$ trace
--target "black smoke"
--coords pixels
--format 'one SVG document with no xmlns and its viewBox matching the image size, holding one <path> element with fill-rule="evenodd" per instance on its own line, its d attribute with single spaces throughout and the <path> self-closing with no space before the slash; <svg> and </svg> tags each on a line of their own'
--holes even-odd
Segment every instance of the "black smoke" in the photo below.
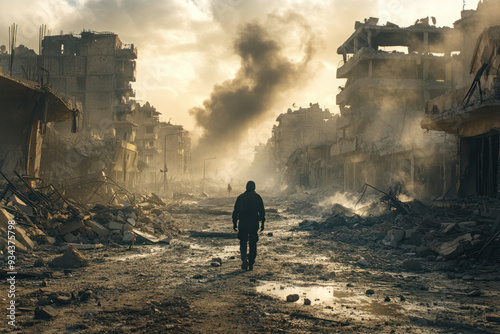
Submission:
<svg viewBox="0 0 500 334">
<path fill-rule="evenodd" d="M 269 33 L 267 25 L 271 23 L 264 24 L 256 21 L 239 26 L 234 42 L 234 51 L 241 59 L 241 66 L 233 79 L 215 85 L 209 99 L 205 100 L 202 107 L 195 107 L 190 110 L 190 114 L 194 117 L 198 125 L 204 129 L 204 133 L 194 151 L 193 157 L 205 157 L 209 155 L 216 155 L 220 157 L 233 155 L 239 144 L 246 135 L 249 127 L 253 126 L 266 115 L 272 106 L 277 96 L 298 85 L 306 72 L 314 51 L 314 39 L 310 28 L 299 14 L 290 13 L 283 17 L 273 16 L 267 19 L 272 21 L 272 25 L 291 25 L 300 28 L 300 38 L 296 42 L 304 53 L 301 60 L 294 62 L 286 56 L 281 41 Z"/>
</svg>

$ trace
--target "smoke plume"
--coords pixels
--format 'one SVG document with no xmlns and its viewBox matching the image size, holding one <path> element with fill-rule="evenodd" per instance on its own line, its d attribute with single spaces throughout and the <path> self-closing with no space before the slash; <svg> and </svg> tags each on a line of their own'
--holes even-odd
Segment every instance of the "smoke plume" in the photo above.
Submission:
<svg viewBox="0 0 500 334">
<path fill-rule="evenodd" d="M 203 128 L 204 133 L 200 139 L 193 156 L 202 156 L 215 155 L 222 156 L 231 155 L 231 150 L 236 150 L 240 142 L 247 133 L 248 128 L 256 124 L 269 111 L 278 95 L 297 85 L 306 73 L 314 51 L 314 39 L 310 28 L 299 14 L 289 13 L 285 17 L 269 16 L 265 24 L 255 21 L 241 25 L 238 30 L 234 42 L 234 51 L 241 59 L 241 65 L 234 78 L 215 85 L 209 99 L 205 100 L 202 107 L 195 107 L 190 110 L 190 114 L 195 118 L 197 125 Z M 288 24 L 294 24 L 301 27 L 301 37 L 298 42 L 303 53 L 301 60 L 294 62 L 285 56 L 282 41 L 271 35 L 269 25 L 282 26 Z"/>
</svg>

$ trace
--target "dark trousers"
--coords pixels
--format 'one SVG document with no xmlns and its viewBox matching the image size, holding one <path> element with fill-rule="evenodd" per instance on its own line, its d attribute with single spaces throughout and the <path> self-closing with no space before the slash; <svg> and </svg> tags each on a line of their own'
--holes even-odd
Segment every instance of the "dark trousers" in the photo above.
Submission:
<svg viewBox="0 0 500 334">
<path fill-rule="evenodd" d="M 257 247 L 258 235 L 257 231 L 240 231 L 238 234 L 238 239 L 240 240 L 240 244 L 241 260 L 245 262 L 248 258 L 248 262 L 251 264 L 255 263 L 255 261 L 257 254 Z M 249 245 L 249 253 L 247 259 L 247 242 Z"/>
</svg>

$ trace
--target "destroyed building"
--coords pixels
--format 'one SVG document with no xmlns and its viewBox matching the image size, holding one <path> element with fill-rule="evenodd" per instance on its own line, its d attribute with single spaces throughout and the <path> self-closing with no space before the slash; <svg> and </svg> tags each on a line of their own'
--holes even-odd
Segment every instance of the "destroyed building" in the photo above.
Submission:
<svg viewBox="0 0 500 334">
<path fill-rule="evenodd" d="M 182 125 L 176 125 L 169 122 L 160 122 L 158 129 L 158 135 L 157 148 L 163 153 L 160 155 L 163 159 L 159 158 L 156 163 L 157 169 L 161 166 L 162 170 L 167 173 L 167 181 L 170 179 L 185 180 L 191 178 L 191 139 L 188 131 L 186 131 Z M 162 162 L 158 164 L 161 159 Z"/>
<path fill-rule="evenodd" d="M 37 83 L 19 80 L 0 74 L 0 108 L 2 119 L 0 135 L 0 171 L 8 176 L 12 176 L 16 172 L 37 177 L 39 176 L 42 147 L 43 140 L 45 136 L 47 126 L 53 122 L 62 122 L 76 117 L 77 111 L 70 107 L 67 101 L 58 96 L 47 86 L 40 87 Z"/>
<path fill-rule="evenodd" d="M 136 96 L 130 84 L 136 80 L 136 69 L 137 49 L 132 45 L 123 44 L 116 34 L 107 32 L 102 33 L 87 31 L 82 31 L 80 35 L 68 34 L 64 35 L 46 36 L 42 42 L 42 66 L 47 72 L 47 80 L 56 92 L 61 92 L 82 102 L 83 107 L 82 122 L 82 128 L 97 133 L 104 133 L 108 131 L 112 121 L 120 120 L 123 114 L 130 112 L 128 98 Z"/>
<path fill-rule="evenodd" d="M 338 143 L 331 148 L 331 156 L 344 158 L 344 188 L 348 191 L 360 191 L 365 183 L 386 189 L 397 184 L 416 197 L 443 196 L 454 183 L 453 136 L 447 137 L 436 132 L 424 134 L 419 125 L 424 110 L 425 102 L 448 91 L 452 87 L 451 66 L 451 55 L 457 48 L 450 36 L 452 28 L 439 28 L 429 23 L 429 18 L 419 20 L 412 26 L 404 28 L 391 23 L 379 26 L 377 18 L 371 18 L 355 24 L 355 32 L 338 48 L 337 53 L 343 57 L 343 61 L 337 72 L 337 77 L 346 79 L 345 86 L 341 87 L 336 99 L 342 116 L 336 124 L 341 133 Z"/>
<path fill-rule="evenodd" d="M 477 10 L 462 11 L 461 19 L 455 22 L 455 29 L 461 38 L 460 55 L 454 58 L 453 74 L 456 83 L 447 93 L 428 102 L 426 109 L 426 117 L 422 122 L 422 128 L 441 131 L 459 137 L 458 146 L 458 159 L 457 196 L 464 197 L 470 195 L 496 197 L 499 189 L 498 182 L 500 111 L 500 26 L 496 25 L 500 20 L 500 1 L 481 1 L 478 6 Z"/>
<path fill-rule="evenodd" d="M 4 45 L 0 45 L 0 73 L 11 74 L 12 77 L 33 81 L 38 81 L 39 70 L 38 63 L 38 56 L 34 50 L 28 48 L 23 45 L 20 45 L 14 49 L 14 53 L 15 57 L 11 57 L 12 51 L 9 53 Z"/>
<path fill-rule="evenodd" d="M 332 114 L 328 110 L 324 110 L 316 103 L 307 108 L 300 108 L 294 111 L 288 109 L 287 113 L 280 114 L 276 120 L 278 124 L 273 127 L 272 137 L 268 143 L 273 149 L 272 157 L 279 184 L 298 185 L 306 187 L 314 187 L 326 184 L 328 179 L 328 175 L 332 175 L 334 168 L 333 162 L 329 157 L 329 149 L 336 139 L 336 116 Z"/>
</svg>

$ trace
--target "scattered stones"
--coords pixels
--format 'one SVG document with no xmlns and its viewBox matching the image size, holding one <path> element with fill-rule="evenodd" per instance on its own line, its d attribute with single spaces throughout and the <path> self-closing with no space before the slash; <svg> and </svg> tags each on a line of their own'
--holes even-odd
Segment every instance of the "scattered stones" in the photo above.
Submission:
<svg viewBox="0 0 500 334">
<path fill-rule="evenodd" d="M 222 263 L 213 261 L 212 263 L 211 261 L 211 266 L 214 267 L 219 267 L 222 265 L 220 264 Z"/>
<path fill-rule="evenodd" d="M 85 302 L 89 300 L 92 296 L 93 295 L 93 291 L 91 290 L 86 290 L 82 292 L 80 296 L 80 300 L 81 302 Z"/>
<path fill-rule="evenodd" d="M 42 267 L 46 265 L 47 264 L 46 260 L 40 257 L 36 259 L 33 266 L 36 267 Z"/>
<path fill-rule="evenodd" d="M 204 277 L 204 276 L 200 274 L 197 274 L 192 277 L 194 279 L 203 279 Z"/>
<path fill-rule="evenodd" d="M 363 266 L 368 266 L 369 264 L 367 260 L 363 258 L 363 259 L 358 260 L 357 263 Z"/>
<path fill-rule="evenodd" d="M 391 300 L 389 296 L 386 296 L 384 300 L 384 302 L 390 302 Z"/>
<path fill-rule="evenodd" d="M 306 298 L 304 300 L 304 305 L 308 306 L 311 305 L 311 300 Z"/>
<path fill-rule="evenodd" d="M 479 290 L 473 290 L 467 293 L 468 298 L 469 297 L 476 297 L 481 295 L 481 291 Z"/>
<path fill-rule="evenodd" d="M 367 290 L 366 291 L 366 295 L 372 295 L 376 292 L 373 291 L 375 290 L 369 289 Z"/>
<path fill-rule="evenodd" d="M 54 301 L 56 305 L 60 306 L 61 305 L 67 305 L 71 303 L 72 299 L 71 297 L 67 296 L 57 296 Z"/>
<path fill-rule="evenodd" d="M 298 301 L 300 298 L 298 294 L 291 294 L 286 297 L 286 301 L 290 303 Z"/>
<path fill-rule="evenodd" d="M 35 319 L 51 319 L 59 315 L 59 311 L 57 310 L 53 307 L 49 305 L 44 305 L 46 306 L 36 307 L 34 311 L 35 317 Z"/>
<path fill-rule="evenodd" d="M 403 296 L 400 296 L 400 300 L 401 302 L 405 302 L 406 300 L 407 299 Z"/>
</svg>

